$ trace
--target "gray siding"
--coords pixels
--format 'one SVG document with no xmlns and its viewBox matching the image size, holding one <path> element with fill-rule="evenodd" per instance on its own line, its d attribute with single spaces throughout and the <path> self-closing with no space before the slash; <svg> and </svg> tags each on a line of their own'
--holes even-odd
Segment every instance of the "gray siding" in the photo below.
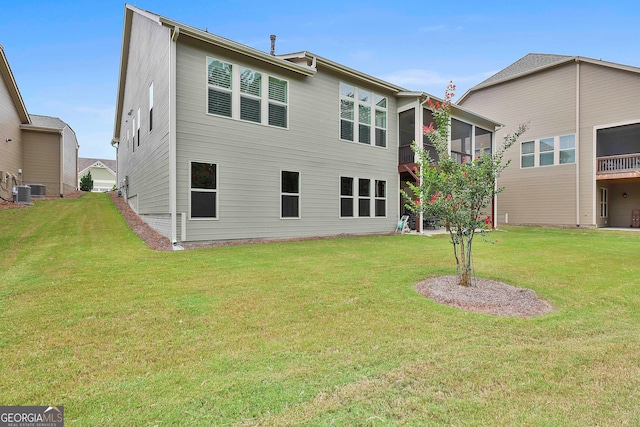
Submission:
<svg viewBox="0 0 640 427">
<path fill-rule="evenodd" d="M 137 210 L 140 215 L 168 214 L 170 209 L 169 200 L 169 146 L 170 124 L 170 37 L 168 29 L 134 12 L 123 106 L 123 116 L 119 118 L 121 125 L 120 143 L 118 149 L 118 188 L 122 185 L 124 177 L 128 176 L 128 196 L 137 200 Z M 149 87 L 152 82 L 154 87 L 153 130 L 149 131 Z M 133 147 L 134 139 L 133 118 L 136 114 L 140 107 L 140 143 L 136 140 L 135 152 Z M 127 128 L 130 132 L 127 141 Z M 132 111 L 131 117 L 127 114 Z"/>
<path fill-rule="evenodd" d="M 76 189 L 78 180 L 77 175 L 77 161 L 78 143 L 74 132 L 67 126 L 63 131 L 64 156 L 63 163 L 63 188 L 65 194 Z"/>
<path fill-rule="evenodd" d="M 0 170 L 5 175 L 0 177 L 0 196 L 7 199 L 12 197 L 12 189 L 13 183 L 11 178 L 4 183 L 4 177 L 8 173 L 16 176 L 18 180 L 22 177 L 18 174 L 18 169 L 23 167 L 23 146 L 20 128 L 21 120 L 16 110 L 15 105 L 11 97 L 6 83 L 0 73 L 0 139 Z M 13 141 L 5 142 L 5 138 L 9 138 Z"/>
<path fill-rule="evenodd" d="M 219 214 L 216 220 L 187 220 L 186 241 L 250 238 L 272 238 L 359 233 L 393 232 L 397 219 L 399 202 L 397 168 L 396 103 L 390 93 L 381 93 L 388 97 L 387 149 L 339 140 L 339 76 L 322 69 L 313 77 L 305 77 L 200 43 L 180 38 L 177 45 L 177 201 L 178 215 L 189 212 L 189 161 L 217 163 L 218 167 L 218 186 Z M 283 129 L 214 116 L 206 114 L 206 55 L 211 56 L 289 81 L 289 129 Z M 387 217 L 339 219 L 339 176 L 385 180 L 387 187 Z M 300 200 L 301 219 L 280 219 L 280 174 L 282 170 L 300 172 L 301 189 Z M 344 81 L 373 91 L 380 92 L 357 81 Z"/>
</svg>

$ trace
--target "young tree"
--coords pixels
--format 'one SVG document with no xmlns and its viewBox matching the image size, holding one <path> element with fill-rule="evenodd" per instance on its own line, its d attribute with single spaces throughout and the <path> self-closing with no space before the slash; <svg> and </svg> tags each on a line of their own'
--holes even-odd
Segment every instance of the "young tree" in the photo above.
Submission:
<svg viewBox="0 0 640 427">
<path fill-rule="evenodd" d="M 475 233 L 486 234 L 492 225 L 491 215 L 483 215 L 495 195 L 504 190 L 496 186 L 497 179 L 510 162 L 503 162 L 503 155 L 527 129 L 527 125 L 520 125 L 514 133 L 505 137 L 503 145 L 497 149 L 493 155 L 484 153 L 472 160 L 459 163 L 449 154 L 449 139 L 451 112 L 451 101 L 454 95 L 455 87 L 451 82 L 445 92 L 444 102 L 428 100 L 428 104 L 432 111 L 435 122 L 423 127 L 423 132 L 435 147 L 438 154 L 438 161 L 433 161 L 421 144 L 414 142 L 412 147 L 417 156 L 416 174 L 419 179 L 417 185 L 407 182 L 413 196 L 401 191 L 407 202 L 406 207 L 417 215 L 439 218 L 449 233 L 454 251 L 459 285 L 471 286 L 472 244 Z"/>
<path fill-rule="evenodd" d="M 83 175 L 80 180 L 80 190 L 83 191 L 92 191 L 94 185 L 90 171 L 88 171 L 87 174 Z"/>
</svg>

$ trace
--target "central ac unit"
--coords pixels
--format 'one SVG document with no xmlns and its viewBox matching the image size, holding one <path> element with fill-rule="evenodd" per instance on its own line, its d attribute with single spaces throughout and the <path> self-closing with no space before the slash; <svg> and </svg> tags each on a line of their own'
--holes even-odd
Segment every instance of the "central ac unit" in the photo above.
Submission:
<svg viewBox="0 0 640 427">
<path fill-rule="evenodd" d="M 46 196 L 46 186 L 42 184 L 28 184 L 31 189 L 31 197 L 34 198 L 41 198 Z"/>
<path fill-rule="evenodd" d="M 31 188 L 28 186 L 16 186 L 17 192 L 15 193 L 15 197 L 14 202 L 19 203 L 30 204 L 31 202 Z"/>
</svg>

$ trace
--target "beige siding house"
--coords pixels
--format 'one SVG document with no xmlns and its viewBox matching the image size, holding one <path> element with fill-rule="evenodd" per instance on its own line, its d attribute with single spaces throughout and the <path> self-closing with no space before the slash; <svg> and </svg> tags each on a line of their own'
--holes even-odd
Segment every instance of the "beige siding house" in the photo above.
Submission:
<svg viewBox="0 0 640 427">
<path fill-rule="evenodd" d="M 77 188 L 77 161 L 78 145 L 75 133 L 67 124 L 57 118 L 28 114 L 2 47 L 0 46 L 0 197 L 9 200 L 13 199 L 14 189 L 19 186 L 38 184 L 46 190 L 46 195 L 61 196 Z"/>
<path fill-rule="evenodd" d="M 78 189 L 80 186 L 80 179 L 90 172 L 93 182 L 93 192 L 104 192 L 109 191 L 115 188 L 117 183 L 116 166 L 117 164 L 115 160 L 86 158 L 78 158 Z"/>
<path fill-rule="evenodd" d="M 414 158 L 408 144 L 420 138 L 427 111 L 425 107 L 429 94 L 413 92 L 306 51 L 282 55 L 258 50 L 126 4 L 113 145 L 117 147 L 118 188 L 136 212 L 154 228 L 177 244 L 183 242 L 256 238 L 279 238 L 392 232 L 396 227 L 403 203 L 398 193 L 403 181 L 413 179 Z M 464 131 L 457 144 L 471 155 L 476 134 L 491 144 L 497 123 L 455 106 L 454 116 Z"/>
<path fill-rule="evenodd" d="M 503 223 L 590 227 L 619 227 L 640 226 L 635 216 L 640 214 L 640 68 L 575 56 L 529 54 L 470 90 L 459 100 L 460 105 L 497 120 L 507 125 L 497 133 L 497 139 L 515 130 L 519 123 L 529 123 L 530 127 L 520 142 L 506 154 L 512 165 L 502 175 L 499 185 L 505 187 L 497 207 L 499 221 Z"/>
</svg>

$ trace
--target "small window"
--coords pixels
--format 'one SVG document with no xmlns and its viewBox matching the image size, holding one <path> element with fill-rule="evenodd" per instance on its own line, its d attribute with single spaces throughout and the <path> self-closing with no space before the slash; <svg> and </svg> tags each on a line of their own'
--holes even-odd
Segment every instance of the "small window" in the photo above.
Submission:
<svg viewBox="0 0 640 427">
<path fill-rule="evenodd" d="M 191 162 L 190 192 L 190 218 L 195 219 L 212 219 L 217 218 L 217 165 L 210 163 L 203 163 Z"/>
<path fill-rule="evenodd" d="M 140 129 L 141 123 L 140 106 L 137 110 L 137 122 L 136 126 L 137 138 L 137 146 L 141 145 L 140 144 Z"/>
<path fill-rule="evenodd" d="M 371 216 L 371 196 L 370 179 L 359 179 L 358 206 L 358 217 L 366 217 Z"/>
<path fill-rule="evenodd" d="M 386 181 L 376 180 L 375 183 L 375 217 L 386 217 Z"/>
<path fill-rule="evenodd" d="M 559 164 L 566 164 L 575 163 L 575 134 L 559 136 Z"/>
<path fill-rule="evenodd" d="M 151 132 L 153 128 L 153 114 L 154 96 L 154 91 L 153 93 L 154 86 L 152 82 L 149 88 L 149 132 Z"/>
<path fill-rule="evenodd" d="M 534 141 L 530 141 L 521 143 L 521 168 L 534 167 L 535 163 L 535 145 Z"/>
<path fill-rule="evenodd" d="M 340 177 L 340 217 L 354 217 L 354 194 L 353 187 L 354 179 L 350 177 Z"/>
<path fill-rule="evenodd" d="M 132 120 L 132 134 L 133 136 L 132 147 L 133 152 L 135 152 L 136 142 L 137 141 L 136 134 L 136 117 L 134 116 Z"/>
<path fill-rule="evenodd" d="M 299 172 L 282 171 L 281 176 L 281 218 L 299 218 L 300 216 L 299 212 L 300 190 L 300 176 Z"/>
<path fill-rule="evenodd" d="M 544 138 L 539 140 L 539 149 L 540 153 L 539 160 L 539 165 L 542 166 L 554 165 L 554 138 Z"/>
</svg>

